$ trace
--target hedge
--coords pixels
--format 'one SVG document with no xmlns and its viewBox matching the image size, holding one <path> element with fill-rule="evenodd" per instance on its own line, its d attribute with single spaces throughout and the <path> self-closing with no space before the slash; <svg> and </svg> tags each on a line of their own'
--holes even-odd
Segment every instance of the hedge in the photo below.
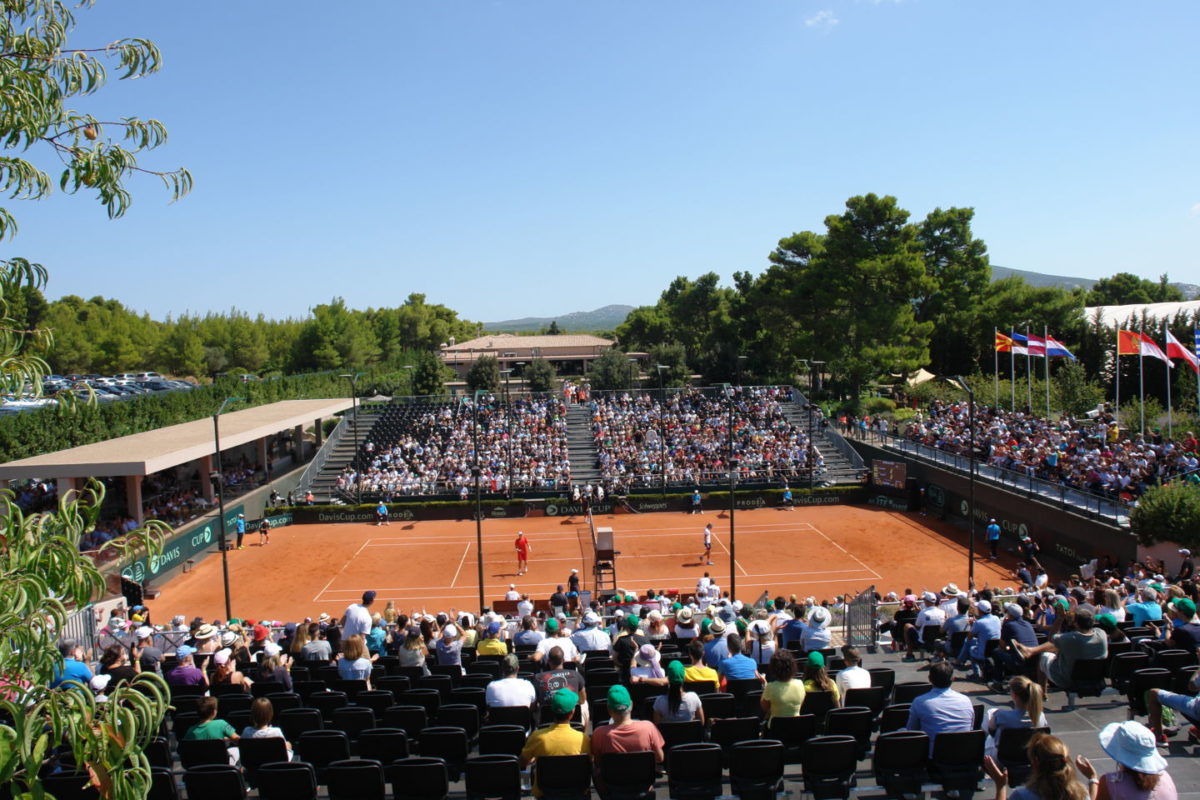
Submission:
<svg viewBox="0 0 1200 800">
<path fill-rule="evenodd" d="M 348 382 L 333 371 L 280 377 L 258 381 L 243 382 L 236 378 L 219 378 L 216 382 L 191 390 L 144 396 L 101 404 L 80 403 L 47 408 L 0 417 L 0 463 L 98 442 L 204 418 L 215 413 L 224 399 L 231 396 L 241 398 L 242 402 L 230 406 L 230 410 L 237 410 L 285 400 L 342 397 L 348 394 Z M 395 373 L 378 373 L 359 385 L 368 386 L 375 382 L 389 379 Z"/>
</svg>

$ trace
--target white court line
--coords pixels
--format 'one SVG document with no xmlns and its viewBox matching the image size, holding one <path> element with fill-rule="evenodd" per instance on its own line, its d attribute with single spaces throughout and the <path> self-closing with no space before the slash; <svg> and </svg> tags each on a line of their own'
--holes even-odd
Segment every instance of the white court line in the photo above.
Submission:
<svg viewBox="0 0 1200 800">
<path fill-rule="evenodd" d="M 749 574 L 744 577 L 753 578 L 786 577 L 803 577 L 813 575 L 840 575 L 860 573 L 864 570 L 852 569 L 846 570 L 831 570 L 797 573 L 763 573 Z M 432 590 L 444 587 L 434 586 L 408 586 L 404 587 L 391 587 L 375 588 L 378 592 L 417 590 Z M 639 578 L 634 582 L 661 582 L 678 581 L 681 577 L 677 575 L 672 577 Z M 355 592 L 360 593 L 364 590 L 361 588 L 327 589 L 322 593 L 346 593 Z M 543 587 L 555 587 L 556 581 L 546 583 L 523 583 L 519 585 L 526 588 Z M 839 581 L 844 579 L 829 579 Z"/>
<path fill-rule="evenodd" d="M 460 538 L 465 535 L 463 531 L 430 532 L 414 533 L 413 537 L 373 537 L 374 542 L 392 539 L 405 542 L 410 538 L 422 538 L 442 541 Z M 809 523 L 797 522 L 742 524 L 737 525 L 738 530 L 793 530 L 813 527 Z M 703 530 L 703 526 L 670 527 L 628 528 L 613 524 L 615 534 L 630 533 L 674 531 L 691 531 L 696 536 Z M 527 531 L 527 536 L 540 538 L 559 535 L 569 538 L 576 538 L 577 534 L 573 532 L 549 530 L 547 531 Z M 508 540 L 515 538 L 511 533 L 485 533 L 483 539 Z M 662 534 L 666 535 L 689 535 L 687 534 Z"/>
<path fill-rule="evenodd" d="M 876 580 L 882 580 L 882 577 L 859 558 L 828 536 L 814 526 L 812 526 L 812 530 L 832 544 L 855 561 L 874 576 Z"/>
<path fill-rule="evenodd" d="M 329 586 L 340 576 L 353 561 L 372 540 L 368 538 L 358 549 L 353 555 L 349 557 L 343 565 L 330 579 L 325 586 L 314 598 L 313 602 L 318 602 L 321 597 L 329 590 Z"/>
<path fill-rule="evenodd" d="M 714 530 L 713 538 L 725 553 L 732 558 L 731 552 Z M 735 560 L 733 562 L 738 569 L 741 570 L 743 576 L 747 575 L 745 568 L 740 563 Z"/>
<path fill-rule="evenodd" d="M 450 587 L 453 588 L 464 564 L 472 543 L 468 542 L 464 550 L 462 557 L 450 584 Z"/>
</svg>

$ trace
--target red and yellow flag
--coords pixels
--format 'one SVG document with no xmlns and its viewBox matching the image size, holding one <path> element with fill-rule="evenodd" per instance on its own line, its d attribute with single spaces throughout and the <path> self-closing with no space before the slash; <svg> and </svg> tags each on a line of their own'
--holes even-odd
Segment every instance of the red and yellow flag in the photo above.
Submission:
<svg viewBox="0 0 1200 800">
<path fill-rule="evenodd" d="M 995 335 L 995 350 L 998 352 L 1011 352 L 1015 344 L 1014 340 L 1010 337 L 996 330 Z"/>
</svg>

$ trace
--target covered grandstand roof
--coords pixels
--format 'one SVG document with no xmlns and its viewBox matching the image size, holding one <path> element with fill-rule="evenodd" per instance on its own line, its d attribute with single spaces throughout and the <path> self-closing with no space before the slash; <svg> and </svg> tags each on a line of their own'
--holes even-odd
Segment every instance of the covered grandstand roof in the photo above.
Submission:
<svg viewBox="0 0 1200 800">
<path fill-rule="evenodd" d="M 491 334 L 443 347 L 444 351 L 458 352 L 488 350 L 512 350 L 529 351 L 533 349 L 554 349 L 565 348 L 610 347 L 614 341 L 587 334 L 571 334 L 523 336 L 512 334 Z"/>
<path fill-rule="evenodd" d="M 1144 315 L 1147 319 L 1170 320 L 1181 313 L 1190 317 L 1200 312 L 1200 299 L 1192 301 L 1100 306 L 1089 307 L 1085 308 L 1085 318 L 1089 321 L 1095 320 L 1098 313 L 1103 325 L 1121 325 L 1131 318 L 1141 319 Z"/>
<path fill-rule="evenodd" d="M 199 420 L 0 464 L 0 480 L 69 478 L 89 476 L 106 477 L 150 474 L 184 464 L 215 453 L 213 421 L 207 417 Z M 223 414 L 220 419 L 221 447 L 225 450 L 349 409 L 353 401 L 346 399 L 289 400 Z"/>
</svg>

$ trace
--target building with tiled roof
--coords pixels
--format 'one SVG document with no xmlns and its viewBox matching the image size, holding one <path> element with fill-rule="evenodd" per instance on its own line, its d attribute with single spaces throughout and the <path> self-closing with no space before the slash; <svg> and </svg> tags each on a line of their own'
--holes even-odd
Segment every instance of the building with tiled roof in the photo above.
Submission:
<svg viewBox="0 0 1200 800">
<path fill-rule="evenodd" d="M 453 368 L 459 378 L 464 378 L 473 364 L 484 355 L 497 357 L 501 370 L 515 368 L 515 374 L 519 374 L 522 365 L 539 358 L 549 361 L 560 375 L 580 375 L 585 373 L 589 364 L 614 345 L 614 341 L 587 334 L 536 335 L 525 336 L 505 333 L 486 335 L 459 343 L 453 342 L 442 347 L 438 353 L 444 363 Z"/>
</svg>

